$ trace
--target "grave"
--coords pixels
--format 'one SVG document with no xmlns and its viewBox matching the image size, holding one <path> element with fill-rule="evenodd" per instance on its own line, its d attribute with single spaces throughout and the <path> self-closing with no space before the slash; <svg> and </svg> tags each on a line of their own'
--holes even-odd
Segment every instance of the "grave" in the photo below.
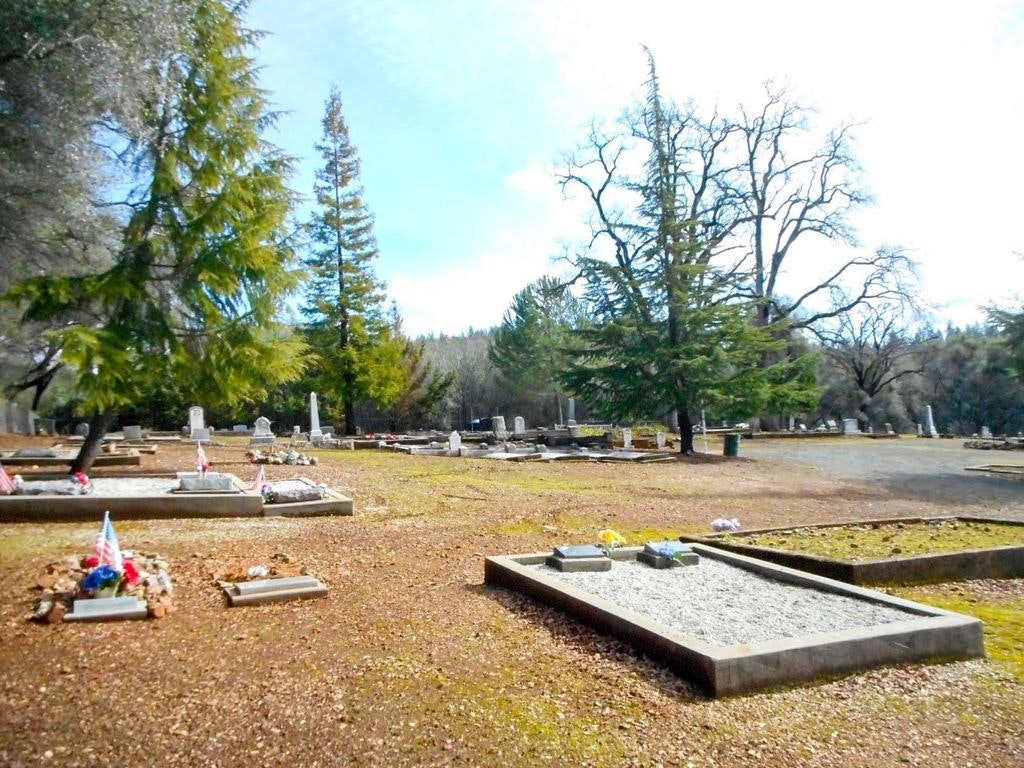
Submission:
<svg viewBox="0 0 1024 768">
<path fill-rule="evenodd" d="M 617 577 L 631 596 L 637 593 L 630 580 L 641 573 L 659 574 L 660 583 L 684 585 L 708 566 L 734 574 L 723 579 L 734 587 L 741 580 L 761 584 L 737 611 L 747 611 L 743 630 L 754 637 L 717 641 L 684 620 L 682 627 L 659 622 L 651 614 L 600 596 L 564 580 L 595 579 L 600 583 L 623 568 L 634 568 L 639 548 L 618 549 L 611 573 L 561 573 L 542 568 L 549 556 L 545 553 L 485 557 L 485 584 L 517 591 L 558 609 L 601 631 L 615 636 L 662 662 L 715 697 L 733 695 L 886 665 L 929 660 L 984 657 L 982 625 L 979 620 L 695 543 L 692 547 L 702 564 L 689 568 L 628 570 Z M 803 604 L 821 603 L 815 613 L 830 621 L 837 598 L 872 617 L 859 624 L 855 621 L 838 629 L 801 632 L 802 618 L 784 627 L 781 633 L 759 638 L 763 597 L 769 592 L 791 592 L 797 586 Z M 719 607 L 704 598 L 683 606 L 698 621 L 719 621 Z M 686 586 L 657 590 L 660 605 L 673 605 L 692 600 Z M 714 591 L 720 588 L 717 578 L 711 585 Z"/>
<path fill-rule="evenodd" d="M 925 423 L 922 436 L 932 438 L 938 438 L 939 436 L 935 424 L 931 405 L 926 405 L 925 418 Z"/>
<path fill-rule="evenodd" d="M 247 434 L 249 430 L 248 426 L 245 424 L 236 424 L 232 426 L 232 432 L 238 434 Z"/>
<path fill-rule="evenodd" d="M 623 428 L 622 432 L 623 436 L 623 446 L 624 450 L 628 451 L 632 449 L 632 432 L 631 428 Z"/>
<path fill-rule="evenodd" d="M 255 428 L 250 440 L 250 445 L 274 444 L 276 440 L 274 433 L 270 429 L 271 421 L 265 417 L 261 416 L 256 419 L 255 424 Z"/>
<path fill-rule="evenodd" d="M 575 401 L 573 397 L 569 397 L 567 401 L 567 409 L 566 426 L 570 428 L 577 426 L 575 415 Z"/>
<path fill-rule="evenodd" d="M 315 445 L 322 440 L 324 436 L 321 430 L 318 409 L 318 404 L 317 397 L 315 392 L 310 392 L 310 425 L 309 439 Z"/>
<path fill-rule="evenodd" d="M 232 607 L 302 599 L 326 597 L 328 593 L 327 587 L 316 578 L 308 575 L 304 576 L 265 579 L 237 582 L 225 582 L 221 585 Z"/>
<path fill-rule="evenodd" d="M 852 418 L 842 419 L 842 434 L 848 436 L 859 435 L 860 431 L 857 419 Z"/>
<path fill-rule="evenodd" d="M 990 427 L 986 426 L 982 426 L 980 434 L 981 439 L 992 439 L 993 437 Z"/>
<path fill-rule="evenodd" d="M 209 433 L 206 429 L 204 418 L 204 412 L 201 406 L 193 406 L 189 408 L 189 417 L 188 432 L 190 440 L 210 440 Z M 206 436 L 197 437 L 197 432 Z"/>
<path fill-rule="evenodd" d="M 208 443 L 212 442 L 212 428 L 199 428 L 191 430 L 190 440 L 200 443 Z"/>
<path fill-rule="evenodd" d="M 142 441 L 143 437 L 142 429 L 140 425 L 127 425 L 122 428 L 124 440 L 133 442 Z"/>
<path fill-rule="evenodd" d="M 514 420 L 514 424 L 513 437 L 517 439 L 522 439 L 526 434 L 525 418 L 517 415 Z"/>
<path fill-rule="evenodd" d="M 179 482 L 178 492 L 233 492 L 237 490 L 234 484 L 235 479 L 233 475 L 211 472 L 200 473 L 192 472 L 188 473 L 182 472 L 177 475 Z"/>
<path fill-rule="evenodd" d="M 136 619 L 144 619 L 148 617 L 148 610 L 146 602 L 137 597 L 113 597 L 109 598 L 99 598 L 77 599 L 73 601 L 73 610 L 64 616 L 64 621 L 94 621 Z"/>
<path fill-rule="evenodd" d="M 497 440 L 506 440 L 509 436 L 503 416 L 495 416 L 491 418 L 492 430 Z"/>
<path fill-rule="evenodd" d="M 653 568 L 661 569 L 679 566 L 687 566 L 699 564 L 699 557 L 689 545 L 676 540 L 652 542 L 647 543 L 637 555 L 637 560 Z"/>
<path fill-rule="evenodd" d="M 232 490 L 181 492 L 178 475 L 138 477 L 92 477 L 92 492 L 86 495 L 24 495 L 0 496 L 0 522 L 87 521 L 102 518 L 106 511 L 121 520 L 230 517 L 309 516 L 353 515 L 353 501 L 337 492 L 317 488 L 317 498 L 307 501 L 280 503 L 267 503 L 258 491 L 243 490 L 251 485 L 230 474 Z M 315 486 L 312 481 L 304 480 L 307 484 Z M 64 479 L 62 485 L 71 485 Z"/>
<path fill-rule="evenodd" d="M 591 572 L 611 570 L 612 561 L 603 550 L 594 545 L 570 545 L 555 547 L 553 553 L 546 558 L 547 565 L 560 571 L 573 572 L 587 571 Z"/>
<path fill-rule="evenodd" d="M 0 452 L 0 463 L 11 466 L 26 466 L 53 467 L 71 464 L 78 455 L 78 449 L 65 449 L 57 447 L 38 449 L 22 449 L 12 452 Z M 113 453 L 99 453 L 94 460 L 93 467 L 125 466 L 139 466 L 141 462 L 140 452 L 133 450 Z M 25 454 L 24 451 L 37 451 L 38 453 Z"/>
<path fill-rule="evenodd" d="M 793 531 L 793 526 L 777 528 L 757 529 L 729 533 L 727 539 L 722 533 L 705 536 L 689 535 L 679 536 L 682 541 L 707 545 L 723 550 L 856 585 L 918 584 L 977 579 L 1017 578 L 1024 577 L 1024 545 L 1018 544 L 982 548 L 911 555 L 896 554 L 891 556 L 851 560 L 747 543 L 751 537 Z M 958 521 L 982 524 L 1019 526 L 1024 531 L 1024 523 L 963 515 L 940 517 L 847 521 L 811 526 L 799 526 L 800 529 L 825 534 L 830 530 L 856 526 L 880 529 L 922 523 L 938 524 L 943 522 Z"/>
</svg>

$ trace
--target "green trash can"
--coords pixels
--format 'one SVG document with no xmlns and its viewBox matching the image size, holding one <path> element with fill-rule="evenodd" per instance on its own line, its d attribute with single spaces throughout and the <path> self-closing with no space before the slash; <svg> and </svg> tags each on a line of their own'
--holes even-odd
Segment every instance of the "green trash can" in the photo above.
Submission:
<svg viewBox="0 0 1024 768">
<path fill-rule="evenodd" d="M 723 455 L 730 457 L 738 457 L 741 434 L 726 434 L 724 437 L 724 444 Z"/>
</svg>

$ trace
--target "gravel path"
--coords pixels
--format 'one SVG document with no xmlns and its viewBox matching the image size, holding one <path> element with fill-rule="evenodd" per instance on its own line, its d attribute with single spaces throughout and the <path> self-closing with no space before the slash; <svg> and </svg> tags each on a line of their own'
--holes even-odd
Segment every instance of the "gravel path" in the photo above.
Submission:
<svg viewBox="0 0 1024 768">
<path fill-rule="evenodd" d="M 715 645 L 745 644 L 871 626 L 905 620 L 916 615 L 904 611 L 858 599 L 783 583 L 710 558 L 702 557 L 698 565 L 658 570 L 637 562 L 615 562 L 610 572 L 562 572 L 544 565 L 536 566 L 547 575 L 554 576 L 586 592 L 646 616 L 661 624 Z"/>
</svg>

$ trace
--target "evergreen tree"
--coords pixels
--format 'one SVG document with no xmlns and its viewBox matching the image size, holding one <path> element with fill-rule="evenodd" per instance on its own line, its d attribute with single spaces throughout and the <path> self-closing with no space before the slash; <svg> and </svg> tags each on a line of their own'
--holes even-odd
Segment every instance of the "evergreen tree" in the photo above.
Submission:
<svg viewBox="0 0 1024 768">
<path fill-rule="evenodd" d="M 118 408 L 128 406 L 166 380 L 203 405 L 249 401 L 262 395 L 272 386 L 300 375 L 304 346 L 274 319 L 283 295 L 297 284 L 284 231 L 293 196 L 284 184 L 290 162 L 260 136 L 272 119 L 264 92 L 257 86 L 256 69 L 247 52 L 258 36 L 243 27 L 239 3 L 228 6 L 218 0 L 198 0 L 179 54 L 147 63 L 161 76 L 147 99 L 141 125 L 120 125 L 127 145 L 125 170 L 138 169 L 112 266 L 104 271 L 75 278 L 43 277 L 23 281 L 12 294 L 27 303 L 26 320 L 44 320 L 86 312 L 95 322 L 78 321 L 56 331 L 64 360 L 78 371 L 78 384 L 91 415 L 89 436 L 72 469 L 87 471 Z"/>
<path fill-rule="evenodd" d="M 743 275 L 713 259 L 728 232 L 723 207 L 731 204 L 711 145 L 728 135 L 716 136 L 716 127 L 694 135 L 701 127 L 687 114 L 679 113 L 661 99 L 653 58 L 649 58 L 648 96 L 632 132 L 648 151 L 644 178 L 631 182 L 618 169 L 627 148 L 615 140 L 591 136 L 596 158 L 585 165 L 575 165 L 563 178 L 563 184 L 581 186 L 594 204 L 596 228 L 590 248 L 575 260 L 594 319 L 593 326 L 576 331 L 565 386 L 606 418 L 627 419 L 664 415 L 673 409 L 678 415 L 683 453 L 693 451 L 692 427 L 702 406 L 725 416 L 748 416 L 766 406 L 813 402 L 813 372 L 807 359 L 762 368 L 763 357 L 785 341 L 773 340 L 769 330 L 752 324 L 754 304 L 740 299 Z M 635 193 L 636 204 L 632 218 L 616 202 L 623 188 Z M 611 246 L 608 252 L 594 249 L 603 243 Z"/>
<path fill-rule="evenodd" d="M 583 326 L 586 322 L 584 308 L 563 283 L 547 275 L 517 293 L 492 339 L 489 354 L 490 361 L 501 371 L 511 391 L 522 396 L 528 393 L 545 394 L 553 398 L 555 414 L 560 416 L 562 399 L 564 395 L 561 378 L 567 369 L 566 349 L 572 330 Z"/>
<path fill-rule="evenodd" d="M 315 194 L 318 208 L 309 226 L 315 248 L 304 261 L 310 275 L 303 312 L 307 319 L 307 336 L 320 361 L 319 389 L 338 404 L 346 435 L 355 433 L 354 404 L 361 399 L 373 399 L 384 409 L 394 403 L 406 389 L 406 371 L 402 361 L 406 343 L 387 321 L 383 306 L 383 286 L 376 277 L 371 263 L 379 256 L 371 216 L 359 185 L 359 162 L 344 119 L 340 92 L 334 87 L 326 103 L 321 141 L 315 145 L 325 164 L 316 172 Z"/>
</svg>

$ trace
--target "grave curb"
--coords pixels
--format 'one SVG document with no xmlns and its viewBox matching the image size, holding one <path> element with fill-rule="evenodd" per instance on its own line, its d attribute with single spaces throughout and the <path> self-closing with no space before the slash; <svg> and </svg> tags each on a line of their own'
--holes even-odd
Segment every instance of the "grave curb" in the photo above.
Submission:
<svg viewBox="0 0 1024 768">
<path fill-rule="evenodd" d="M 602 632 L 612 634 L 668 665 L 675 672 L 695 682 L 712 697 L 735 695 L 822 677 L 892 664 L 939 659 L 945 660 L 984 657 L 982 623 L 977 619 L 696 543 L 691 546 L 699 554 L 787 582 L 866 600 L 911 612 L 919 617 L 882 625 L 743 645 L 717 646 L 677 631 L 529 568 L 545 561 L 547 553 L 485 557 L 485 583 L 518 591 L 565 612 Z M 635 555 L 641 548 L 626 548 L 616 552 Z"/>
<path fill-rule="evenodd" d="M 901 557 L 879 558 L 855 562 L 822 556 L 722 540 L 726 533 L 705 536 L 685 534 L 679 537 L 680 541 L 706 545 L 728 552 L 758 559 L 856 585 L 916 584 L 939 583 L 986 578 L 1024 578 L 1024 545 L 1012 545 Z M 960 520 L 968 522 L 1024 525 L 1018 520 L 961 515 L 859 520 L 823 524 L 793 525 L 751 530 L 729 534 L 733 540 L 747 536 L 806 528 L 821 529 L 871 525 L 893 525 L 899 523 L 923 523 Z"/>
</svg>

